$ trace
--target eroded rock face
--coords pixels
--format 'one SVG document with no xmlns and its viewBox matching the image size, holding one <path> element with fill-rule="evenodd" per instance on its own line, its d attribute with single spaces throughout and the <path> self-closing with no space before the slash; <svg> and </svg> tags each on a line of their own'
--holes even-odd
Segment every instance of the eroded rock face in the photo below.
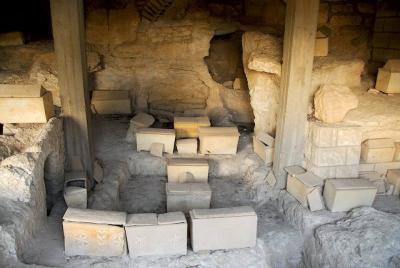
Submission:
<svg viewBox="0 0 400 268">
<path fill-rule="evenodd" d="M 398 267 L 400 254 L 400 217 L 399 215 L 382 212 L 371 208 L 364 207 L 355 209 L 345 218 L 333 223 L 322 225 L 315 230 L 315 238 L 317 254 L 313 261 L 313 267 Z"/>
<path fill-rule="evenodd" d="M 356 95 L 351 91 L 351 89 L 345 86 L 331 85 L 323 85 L 315 94 L 314 100 L 315 112 L 315 117 L 324 122 L 329 123 L 334 123 L 341 122 L 344 118 L 348 111 L 352 109 L 357 108 L 358 104 L 358 99 Z"/>
</svg>

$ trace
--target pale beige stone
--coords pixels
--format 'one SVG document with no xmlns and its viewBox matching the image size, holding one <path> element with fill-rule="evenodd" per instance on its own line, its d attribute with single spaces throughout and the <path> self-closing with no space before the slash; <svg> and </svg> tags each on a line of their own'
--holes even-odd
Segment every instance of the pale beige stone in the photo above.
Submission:
<svg viewBox="0 0 400 268">
<path fill-rule="evenodd" d="M 326 35 L 319 31 L 318 30 L 316 37 L 315 43 L 314 56 L 320 57 L 324 57 L 328 55 L 329 47 L 329 39 Z"/>
<path fill-rule="evenodd" d="M 24 43 L 24 37 L 22 32 L 9 32 L 5 33 L 0 33 L 0 47 L 13 46 L 23 45 Z"/>
<path fill-rule="evenodd" d="M 146 256 L 153 255 L 161 256 L 170 255 L 186 255 L 187 249 L 187 224 L 185 216 L 182 212 L 169 212 L 171 213 L 159 214 L 159 215 L 151 213 L 145 214 L 133 214 L 128 215 L 125 227 L 130 257 Z"/>
<path fill-rule="evenodd" d="M 0 123 L 45 123 L 51 118 L 55 115 L 51 92 L 47 92 L 40 97 L 32 97 L 10 98 L 0 98 Z"/>
<path fill-rule="evenodd" d="M 150 154 L 158 157 L 162 157 L 164 148 L 164 144 L 160 143 L 153 143 L 150 147 Z"/>
<path fill-rule="evenodd" d="M 400 60 L 388 60 L 384 67 L 379 69 L 376 84 L 376 89 L 386 93 L 400 93 Z"/>
<path fill-rule="evenodd" d="M 179 154 L 197 154 L 198 147 L 198 143 L 197 139 L 180 139 L 176 141 L 177 150 Z"/>
<path fill-rule="evenodd" d="M 253 208 L 249 207 L 236 207 L 232 208 L 208 209 L 197 209 L 190 211 L 191 241 L 193 251 L 196 252 L 204 250 L 211 250 L 228 249 L 252 247 L 256 246 L 257 230 L 257 216 Z"/>
<path fill-rule="evenodd" d="M 351 89 L 345 86 L 331 85 L 322 85 L 319 90 L 315 94 L 314 99 L 315 113 L 315 117 L 324 122 L 329 123 L 334 123 L 341 122 L 349 111 L 358 107 L 358 99 L 356 95 L 351 91 Z"/>
<path fill-rule="evenodd" d="M 377 188 L 369 181 L 365 179 L 357 178 L 359 179 L 328 179 L 325 184 L 323 196 L 327 207 L 330 211 L 335 212 L 348 211 L 354 208 L 362 206 L 371 206 L 374 200 L 377 190 Z"/>
<path fill-rule="evenodd" d="M 393 193 L 395 195 L 399 195 L 400 193 L 400 169 L 389 169 L 386 176 L 387 180 L 388 183 L 394 186 Z"/>
<path fill-rule="evenodd" d="M 310 211 L 316 211 L 324 209 L 324 205 L 321 193 L 322 192 L 318 189 L 314 189 L 307 195 L 307 199 L 309 206 Z"/>
<path fill-rule="evenodd" d="M 309 193 L 315 189 L 320 190 L 324 183 L 324 180 L 310 172 L 305 173 L 292 175 L 288 176 L 286 190 L 301 203 L 304 207 L 308 207 L 308 202 L 307 197 Z"/>
<path fill-rule="evenodd" d="M 87 189 L 85 188 L 73 186 L 69 186 L 64 189 L 64 199 L 67 205 L 67 207 L 76 208 L 86 209 L 87 207 Z"/>
<path fill-rule="evenodd" d="M 131 103 L 128 91 L 116 90 L 94 90 L 93 93 L 91 103 L 93 111 L 98 114 L 131 114 Z"/>
<path fill-rule="evenodd" d="M 261 141 L 255 136 L 253 136 L 253 149 L 256 154 L 263 160 L 265 164 L 269 165 L 273 163 L 274 148 L 271 147 L 265 144 Z"/>
<path fill-rule="evenodd" d="M 240 134 L 239 133 L 237 127 L 200 127 L 199 129 L 200 149 L 200 153 L 205 154 L 229 154 L 236 155 L 239 138 Z"/>
<path fill-rule="evenodd" d="M 207 159 L 179 159 L 175 158 L 173 159 L 169 159 L 167 165 L 168 182 L 178 182 L 180 183 L 193 182 L 208 183 L 208 177 L 209 167 Z"/>
<path fill-rule="evenodd" d="M 97 224 L 122 225 L 126 223 L 126 212 L 114 211 L 96 210 L 90 209 L 68 208 L 63 217 L 63 221 L 76 222 L 81 222 Z"/>
<path fill-rule="evenodd" d="M 136 133 L 137 151 L 150 151 L 151 145 L 154 143 L 160 143 L 164 145 L 163 152 L 170 153 L 168 154 L 173 154 L 174 147 L 175 141 L 175 130 L 171 129 L 149 128 L 140 128 Z"/>
<path fill-rule="evenodd" d="M 275 138 L 268 134 L 269 133 L 263 132 L 259 132 L 255 133 L 255 135 L 260 141 L 267 145 L 271 147 L 274 147 L 275 142 Z"/>
<path fill-rule="evenodd" d="M 30 85 L 26 84 L 0 84 L 0 98 L 28 98 L 35 97 L 37 98 L 43 96 L 45 93 L 45 89 L 39 84 L 34 84 Z"/>
<path fill-rule="evenodd" d="M 208 183 L 166 183 L 167 207 L 167 212 L 181 211 L 185 213 L 189 212 L 189 210 L 199 208 L 209 208 L 211 199 L 211 189 Z"/>
<path fill-rule="evenodd" d="M 384 178 L 382 175 L 375 171 L 371 171 L 373 172 L 364 172 L 360 174 L 360 178 L 366 179 L 370 181 L 377 189 L 377 194 L 385 194 L 386 192 L 386 188 Z"/>
<path fill-rule="evenodd" d="M 151 115 L 144 113 L 141 112 L 141 113 L 136 114 L 130 121 L 130 125 L 132 125 L 137 128 L 147 128 L 151 126 L 155 121 L 154 117 Z"/>
<path fill-rule="evenodd" d="M 175 128 L 177 138 L 197 138 L 199 134 L 198 135 L 198 131 L 199 127 L 207 127 L 211 126 L 210 120 L 207 116 L 204 116 L 200 117 L 174 117 L 174 130 Z"/>
<path fill-rule="evenodd" d="M 395 145 L 395 150 L 394 161 L 400 161 L 400 142 L 396 142 Z"/>
<path fill-rule="evenodd" d="M 395 150 L 394 141 L 391 139 L 387 139 L 383 138 L 381 139 L 371 139 L 367 140 L 362 143 L 361 152 L 361 156 L 362 160 L 366 163 L 376 163 L 389 162 L 393 161 Z"/>
<path fill-rule="evenodd" d="M 288 175 L 296 176 L 297 175 L 306 173 L 306 171 L 303 167 L 299 166 L 295 166 L 297 165 L 293 166 L 285 167 L 285 171 L 289 174 Z"/>
</svg>

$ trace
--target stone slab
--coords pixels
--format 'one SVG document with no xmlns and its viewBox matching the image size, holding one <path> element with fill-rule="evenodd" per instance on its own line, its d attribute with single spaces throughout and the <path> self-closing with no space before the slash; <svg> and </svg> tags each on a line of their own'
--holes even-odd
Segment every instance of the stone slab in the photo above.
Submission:
<svg viewBox="0 0 400 268">
<path fill-rule="evenodd" d="M 124 212 L 112 211 L 108 211 L 88 209 L 68 208 L 66 212 L 63 217 L 64 221 L 72 222 L 85 223 L 102 224 L 115 225 L 124 225 L 126 222 L 126 213 Z"/>
<path fill-rule="evenodd" d="M 395 152 L 394 140 L 390 139 L 370 139 L 362 143 L 361 150 L 361 159 L 366 163 L 378 163 L 389 162 L 393 161 Z"/>
<path fill-rule="evenodd" d="M 393 185 L 394 187 L 393 191 L 393 195 L 399 195 L 400 193 L 400 169 L 389 169 L 386 176 L 387 180 L 388 183 Z"/>
<path fill-rule="evenodd" d="M 0 84 L 0 98 L 35 98 L 43 96 L 45 93 L 45 89 L 39 84 Z"/>
<path fill-rule="evenodd" d="M 173 154 L 175 141 L 175 130 L 171 129 L 151 128 L 142 128 L 136 131 L 136 135 L 137 151 L 150 151 L 151 145 L 154 143 L 160 143 L 164 145 L 163 152 L 170 153 L 168 154 Z"/>
<path fill-rule="evenodd" d="M 180 183 L 193 182 L 208 183 L 208 177 L 209 167 L 207 159 L 169 159 L 167 165 L 168 182 L 176 182 Z"/>
<path fill-rule="evenodd" d="M 301 203 L 304 207 L 308 207 L 308 201 L 307 197 L 309 193 L 316 189 L 320 190 L 323 185 L 324 181 L 319 177 L 310 172 L 294 175 L 289 175 L 287 179 L 287 183 L 286 190 Z"/>
<path fill-rule="evenodd" d="M 265 144 L 255 136 L 253 136 L 253 149 L 256 154 L 261 158 L 266 165 L 271 165 L 273 161 L 274 149 L 274 148 Z"/>
<path fill-rule="evenodd" d="M 181 212 L 174 212 L 170 213 L 156 215 L 151 213 L 151 216 L 147 224 L 131 224 L 125 227 L 129 251 L 129 255 L 133 257 L 155 255 L 159 256 L 172 255 L 186 255 L 187 251 L 187 223 L 184 214 Z M 141 214 L 139 218 L 145 218 L 145 214 Z M 128 214 L 128 219 L 136 217 L 131 217 Z"/>
<path fill-rule="evenodd" d="M 236 155 L 239 138 L 240 135 L 238 131 L 237 127 L 200 127 L 199 129 L 200 149 L 200 153 L 205 154 L 221 154 Z"/>
<path fill-rule="evenodd" d="M 53 102 L 51 92 L 47 92 L 40 97 L 0 98 L 0 123 L 45 123 L 51 118 L 55 116 Z"/>
<path fill-rule="evenodd" d="M 323 196 L 324 196 L 325 203 L 328 209 L 333 212 L 341 212 L 348 211 L 354 208 L 362 206 L 371 206 L 374 200 L 375 196 L 377 192 L 377 188 L 369 181 L 365 179 L 358 178 L 356 179 L 328 179 L 325 184 Z"/>
<path fill-rule="evenodd" d="M 160 143 L 153 143 L 150 148 L 150 154 L 155 155 L 153 156 L 161 157 L 163 156 L 164 144 Z"/>
<path fill-rule="evenodd" d="M 194 210 L 190 211 L 191 241 L 193 251 L 196 252 L 206 250 L 230 249 L 239 248 L 253 247 L 256 245 L 257 231 L 257 216 L 254 211 L 246 211 L 250 208 L 246 207 L 246 209 L 238 208 L 224 209 Z"/>
<path fill-rule="evenodd" d="M 185 213 L 189 212 L 191 209 L 202 208 L 210 208 L 211 196 L 212 192 L 210 186 L 206 183 L 166 183 L 167 207 L 167 212 L 181 211 Z"/>
<path fill-rule="evenodd" d="M 189 138 L 190 139 L 180 139 L 176 141 L 176 145 L 178 153 L 181 154 L 197 154 L 198 148 L 198 143 L 197 139 L 193 139 Z"/>
<path fill-rule="evenodd" d="M 116 90 L 94 90 L 93 93 L 91 103 L 93 111 L 98 114 L 129 114 L 132 112 L 131 107 L 131 102 L 128 91 Z"/>
<path fill-rule="evenodd" d="M 155 121 L 154 117 L 151 115 L 144 113 L 141 112 L 137 114 L 130 120 L 130 124 L 136 127 L 137 128 L 147 128 L 151 126 Z"/>
<path fill-rule="evenodd" d="M 88 189 L 74 186 L 69 186 L 71 187 L 66 187 L 64 190 L 64 199 L 68 207 L 86 209 L 87 207 L 87 190 Z"/>
<path fill-rule="evenodd" d="M 197 138 L 198 136 L 198 128 L 201 127 L 210 127 L 211 125 L 209 118 L 206 116 L 201 116 L 199 117 L 174 117 L 174 127 L 176 131 L 177 138 Z"/>
</svg>

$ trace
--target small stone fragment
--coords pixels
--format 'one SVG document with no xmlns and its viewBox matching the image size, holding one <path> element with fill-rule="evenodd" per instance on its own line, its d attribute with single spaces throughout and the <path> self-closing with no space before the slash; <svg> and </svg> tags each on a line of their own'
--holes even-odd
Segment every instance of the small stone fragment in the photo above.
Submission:
<svg viewBox="0 0 400 268">
<path fill-rule="evenodd" d="M 153 143 L 150 148 L 150 154 L 151 154 L 158 157 L 162 157 L 163 150 L 164 146 L 162 143 Z"/>
</svg>

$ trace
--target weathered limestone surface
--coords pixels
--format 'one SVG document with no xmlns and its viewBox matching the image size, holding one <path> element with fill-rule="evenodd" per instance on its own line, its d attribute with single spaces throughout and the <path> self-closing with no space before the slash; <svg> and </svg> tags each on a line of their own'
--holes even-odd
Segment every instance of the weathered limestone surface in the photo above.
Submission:
<svg viewBox="0 0 400 268">
<path fill-rule="evenodd" d="M 358 100 L 356 95 L 351 92 L 351 89 L 345 86 L 329 85 L 322 85 L 319 89 L 315 94 L 314 100 L 315 112 L 315 117 L 327 123 L 334 123 L 341 122 L 344 118 L 348 111 L 352 109 L 357 108 L 358 104 Z"/>
</svg>

